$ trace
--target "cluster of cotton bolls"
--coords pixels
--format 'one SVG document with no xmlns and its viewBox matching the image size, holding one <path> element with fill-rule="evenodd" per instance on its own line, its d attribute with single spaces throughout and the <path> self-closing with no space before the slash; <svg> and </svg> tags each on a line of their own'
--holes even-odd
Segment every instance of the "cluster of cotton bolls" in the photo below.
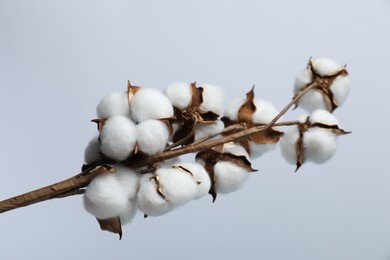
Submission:
<svg viewBox="0 0 390 260">
<path fill-rule="evenodd" d="M 349 133 L 341 129 L 337 118 L 331 113 L 337 108 L 343 104 L 350 91 L 350 79 L 345 67 L 340 65 L 333 60 L 326 58 L 310 59 L 307 68 L 298 74 L 295 80 L 294 94 L 296 95 L 307 88 L 315 86 L 302 96 L 295 104 L 311 114 L 301 116 L 299 124 L 290 128 L 284 135 L 281 141 L 281 149 L 283 157 L 290 163 L 296 164 L 297 170 L 304 162 L 309 161 L 319 164 L 324 163 L 334 156 L 337 146 L 337 136 Z"/>
<path fill-rule="evenodd" d="M 108 173 L 94 178 L 87 188 L 84 197 L 84 205 L 86 210 L 100 220 L 115 218 L 119 218 L 122 225 L 128 223 L 134 216 L 138 209 L 146 216 L 160 216 L 194 199 L 198 199 L 209 193 L 215 197 L 214 193 L 227 193 L 235 191 L 241 187 L 253 169 L 250 167 L 249 154 L 241 145 L 232 143 L 225 144 L 219 149 L 212 149 L 201 156 L 194 162 L 183 162 L 176 158 L 153 164 L 143 168 L 141 173 L 131 167 L 131 161 L 138 160 L 161 153 L 168 149 L 184 146 L 208 137 L 217 135 L 226 127 L 220 119 L 223 109 L 223 92 L 220 87 L 206 84 L 200 87 L 195 84 L 177 83 L 170 85 L 162 92 L 156 89 L 133 86 L 128 82 L 128 90 L 124 92 L 113 92 L 104 97 L 98 105 L 97 110 L 98 119 L 92 120 L 98 124 L 99 134 L 90 141 L 85 150 L 85 162 L 84 169 L 106 163 L 112 164 L 116 170 L 116 174 Z"/>
<path fill-rule="evenodd" d="M 223 104 L 223 92 L 220 87 L 207 84 L 198 87 L 195 83 L 176 83 L 168 86 L 163 92 L 157 89 L 132 86 L 129 81 L 127 91 L 110 93 L 101 100 L 97 107 L 98 119 L 92 120 L 98 124 L 99 134 L 92 139 L 86 148 L 84 169 L 89 169 L 101 164 L 109 164 L 114 166 L 116 173 L 108 173 L 95 177 L 85 191 L 84 200 L 85 209 L 99 220 L 119 219 L 121 224 L 129 223 L 139 209 L 146 216 L 160 216 L 195 199 L 211 194 L 214 202 L 218 194 L 224 194 L 236 191 L 243 186 L 251 172 L 255 171 L 251 166 L 250 160 L 257 158 L 274 149 L 280 140 L 282 154 L 286 161 L 297 164 L 297 169 L 305 162 L 323 163 L 331 158 L 335 153 L 337 136 L 348 133 L 340 128 L 339 122 L 332 113 L 336 108 L 343 104 L 350 90 L 350 82 L 345 66 L 341 66 L 329 59 L 311 59 L 306 69 L 298 75 L 295 81 L 294 95 L 298 96 L 307 91 L 295 104 L 309 112 L 291 125 L 287 132 L 281 132 L 284 123 L 280 123 L 280 113 L 270 101 L 255 97 L 254 89 L 248 92 L 245 98 L 239 98 L 230 103 L 224 111 Z M 190 145 L 224 137 L 256 127 L 263 127 L 264 131 L 257 131 L 203 150 L 198 150 L 194 162 L 182 162 L 178 157 L 139 166 L 138 162 Z"/>
</svg>

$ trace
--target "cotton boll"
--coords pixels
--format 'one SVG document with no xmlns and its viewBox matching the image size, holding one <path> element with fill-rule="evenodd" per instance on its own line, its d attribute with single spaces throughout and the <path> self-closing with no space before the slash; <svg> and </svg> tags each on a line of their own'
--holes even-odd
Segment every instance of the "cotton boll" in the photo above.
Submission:
<svg viewBox="0 0 390 260">
<path fill-rule="evenodd" d="M 102 153 L 108 157 L 118 161 L 126 160 L 130 154 L 133 150 L 135 146 L 136 142 L 136 129 L 134 124 L 128 117 L 120 116 L 114 116 L 107 120 L 101 132 L 100 136 L 101 146 L 100 146 Z"/>
<path fill-rule="evenodd" d="M 203 166 L 198 163 L 190 162 L 179 162 L 181 163 L 177 163 L 173 166 L 181 166 L 188 170 L 192 173 L 194 181 L 198 183 L 199 183 L 197 187 L 197 192 L 194 199 L 198 199 L 209 193 L 210 188 L 211 186 L 211 181 L 209 176 Z"/>
<path fill-rule="evenodd" d="M 154 179 L 148 179 L 153 175 L 147 174 L 142 177 L 140 183 L 141 183 L 140 188 L 137 195 L 137 202 L 139 207 L 141 211 L 149 216 L 160 216 L 166 214 L 172 210 L 173 208 L 172 204 L 162 197 L 157 191 L 157 185 Z"/>
<path fill-rule="evenodd" d="M 99 219 L 106 219 L 118 216 L 125 209 L 128 202 L 127 194 L 118 181 L 114 174 L 106 174 L 108 175 L 99 176 L 93 179 L 91 183 L 88 186 L 83 197 L 84 201 L 84 206 L 87 211 Z"/>
<path fill-rule="evenodd" d="M 328 125 L 339 125 L 339 123 L 336 117 L 332 114 L 326 110 L 324 110 L 318 109 L 320 110 L 316 110 L 310 115 L 309 119 L 310 123 L 314 124 L 315 123 L 320 123 Z"/>
<path fill-rule="evenodd" d="M 127 194 L 127 198 L 129 199 L 133 199 L 135 198 L 139 188 L 139 181 L 140 177 L 138 173 L 137 173 L 133 170 L 127 167 L 117 164 L 116 166 L 115 164 L 116 173 L 115 175 L 118 181 Z"/>
<path fill-rule="evenodd" d="M 138 210 L 137 203 L 135 199 L 131 200 L 128 200 L 128 201 L 125 208 L 119 215 L 122 226 L 123 225 L 130 223 L 131 221 L 135 216 Z"/>
<path fill-rule="evenodd" d="M 327 58 L 320 58 L 316 59 L 313 59 L 312 62 L 315 69 L 321 76 L 333 75 L 343 69 L 343 67 L 341 66 L 335 61 L 331 59 Z"/>
<path fill-rule="evenodd" d="M 297 94 L 297 92 L 312 82 L 312 74 L 310 70 L 306 69 L 300 72 L 299 72 L 295 79 L 294 86 L 294 94 Z"/>
<path fill-rule="evenodd" d="M 222 111 L 223 107 L 223 102 L 224 94 L 222 88 L 218 86 L 206 84 L 202 86 L 203 88 L 203 94 L 202 92 L 203 101 L 200 106 L 200 110 L 203 112 L 212 112 L 218 115 L 220 115 Z"/>
<path fill-rule="evenodd" d="M 339 77 L 334 81 L 330 87 L 336 102 L 338 106 L 342 106 L 346 99 L 349 94 L 351 86 L 350 77 L 348 76 L 342 76 L 344 77 Z"/>
<path fill-rule="evenodd" d="M 198 190 L 197 184 L 191 175 L 183 170 L 178 169 L 174 168 L 160 168 L 156 170 L 156 175 L 159 176 L 159 181 L 163 189 L 163 192 L 167 200 L 175 206 L 180 206 L 185 204 L 191 200 L 195 198 Z"/>
<path fill-rule="evenodd" d="M 277 143 L 271 144 L 258 144 L 254 142 L 251 142 L 249 143 L 250 147 L 250 158 L 253 159 L 261 157 L 261 156 L 267 152 L 274 150 L 276 147 Z"/>
<path fill-rule="evenodd" d="M 103 98 L 100 102 L 97 107 L 97 114 L 99 118 L 109 118 L 115 116 L 121 115 L 122 116 L 130 116 L 130 111 L 127 92 L 111 92 Z"/>
<path fill-rule="evenodd" d="M 314 89 L 310 90 L 301 97 L 298 102 L 298 106 L 307 111 L 307 112 L 311 112 L 315 110 L 320 109 L 326 110 L 327 108 L 326 104 L 323 97 L 322 93 Z"/>
<path fill-rule="evenodd" d="M 238 112 L 241 106 L 244 104 L 245 100 L 246 99 L 237 99 L 228 104 L 228 105 L 224 111 L 223 115 L 232 121 L 238 121 Z"/>
<path fill-rule="evenodd" d="M 203 138 L 216 134 L 220 133 L 224 128 L 224 124 L 222 121 L 218 120 L 215 121 L 211 123 L 201 123 L 196 125 L 195 130 L 195 141 L 197 141 Z"/>
<path fill-rule="evenodd" d="M 191 85 L 187 83 L 176 83 L 169 85 L 164 91 L 165 94 L 169 99 L 174 107 L 178 108 L 180 110 L 185 110 L 189 105 L 191 101 L 192 97 Z"/>
<path fill-rule="evenodd" d="M 252 122 L 260 124 L 265 124 L 271 122 L 274 118 L 279 113 L 278 111 L 271 102 L 259 99 L 253 100 L 256 107 L 256 111 L 252 114 Z"/>
<path fill-rule="evenodd" d="M 138 122 L 142 122 L 151 119 L 156 119 L 167 118 L 173 116 L 173 107 L 169 99 L 160 91 L 156 89 L 150 88 L 142 88 L 137 91 L 132 100 L 130 105 L 133 118 Z"/>
<path fill-rule="evenodd" d="M 296 145 L 296 143 L 299 138 L 299 130 L 297 126 L 291 126 L 281 139 L 280 144 L 282 155 L 286 160 L 288 162 L 292 164 L 296 164 L 297 160 Z"/>
<path fill-rule="evenodd" d="M 163 151 L 168 141 L 170 133 L 167 125 L 159 120 L 150 119 L 139 123 L 136 127 L 137 137 L 137 141 L 138 149 L 142 152 L 149 155 L 153 155 Z"/>
<path fill-rule="evenodd" d="M 325 129 L 315 127 L 309 129 L 304 135 L 303 139 L 304 151 L 304 159 L 319 164 L 323 163 L 329 160 L 335 154 L 337 146 L 336 140 L 336 136 L 331 132 Z"/>
<path fill-rule="evenodd" d="M 216 163 L 214 167 L 215 179 L 215 188 L 217 193 L 223 194 L 233 192 L 241 188 L 249 176 L 249 172 L 243 168 L 231 162 L 225 161 L 221 161 Z"/>
<path fill-rule="evenodd" d="M 88 165 L 96 162 L 100 160 L 101 159 L 100 150 L 100 144 L 99 139 L 98 141 L 99 136 L 96 136 L 92 139 L 91 139 L 87 146 L 85 150 L 84 157 L 85 163 Z"/>
<path fill-rule="evenodd" d="M 245 149 L 245 148 L 240 145 L 236 144 L 232 142 L 228 142 L 230 143 L 225 143 L 223 146 L 223 153 L 230 153 L 237 156 L 244 156 L 248 159 L 249 159 L 249 155 Z"/>
</svg>

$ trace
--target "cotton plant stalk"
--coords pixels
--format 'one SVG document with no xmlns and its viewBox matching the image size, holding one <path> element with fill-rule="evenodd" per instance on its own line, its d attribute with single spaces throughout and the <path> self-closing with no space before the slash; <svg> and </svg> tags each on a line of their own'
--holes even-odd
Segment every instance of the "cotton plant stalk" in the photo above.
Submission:
<svg viewBox="0 0 390 260">
<path fill-rule="evenodd" d="M 280 143 L 283 158 L 290 163 L 296 164 L 296 171 L 306 162 L 324 163 L 335 155 L 338 136 L 349 133 L 341 128 L 339 122 L 332 112 L 343 104 L 350 90 L 350 79 L 345 67 L 330 59 L 311 59 L 305 69 L 298 74 L 295 80 L 293 99 L 279 112 L 268 100 L 255 97 L 254 87 L 247 93 L 245 98 L 235 100 L 224 110 L 223 105 L 223 89 L 217 85 L 190 83 L 175 83 L 169 86 L 162 92 L 156 89 L 134 86 L 128 80 L 127 91 L 108 93 L 97 106 L 97 118 L 91 121 L 97 123 L 98 134 L 92 138 L 86 147 L 82 172 L 68 179 L 0 202 L 0 213 L 51 199 L 83 194 L 84 206 L 87 212 L 96 217 L 101 229 L 122 235 L 122 225 L 130 223 L 139 211 L 146 217 L 157 217 L 177 209 L 195 199 L 199 199 L 210 193 L 213 203 L 219 194 L 227 194 L 239 190 L 256 170 L 252 168 L 251 161 L 272 150 Z M 293 121 L 283 121 L 282 118 L 293 105 L 310 112 Z M 181 161 L 179 156 L 196 152 L 193 162 Z"/>
</svg>

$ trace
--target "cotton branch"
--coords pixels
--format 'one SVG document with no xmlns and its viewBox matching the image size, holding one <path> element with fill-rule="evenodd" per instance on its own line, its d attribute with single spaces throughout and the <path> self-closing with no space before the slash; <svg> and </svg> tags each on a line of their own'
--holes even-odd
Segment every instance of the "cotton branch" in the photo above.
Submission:
<svg viewBox="0 0 390 260">
<path fill-rule="evenodd" d="M 193 153 L 209 149 L 216 146 L 241 139 L 255 133 L 265 131 L 275 126 L 294 125 L 298 124 L 298 121 L 276 123 L 306 92 L 318 86 L 316 82 L 314 82 L 298 93 L 269 124 L 265 125 L 255 126 L 246 129 L 239 125 L 235 125 L 225 129 L 225 133 L 232 130 L 238 131 L 219 138 L 215 139 L 201 141 L 190 144 L 183 147 L 177 148 L 163 152 L 154 156 L 147 157 L 138 161 L 132 161 L 131 167 L 136 169 L 169 159 L 177 157 L 184 154 Z M 51 199 L 56 198 L 61 198 L 80 194 L 84 193 L 84 189 L 96 176 L 114 171 L 111 165 L 97 165 L 68 179 L 36 190 L 7 199 L 0 202 L 0 213 L 2 213 L 15 209 Z"/>
</svg>

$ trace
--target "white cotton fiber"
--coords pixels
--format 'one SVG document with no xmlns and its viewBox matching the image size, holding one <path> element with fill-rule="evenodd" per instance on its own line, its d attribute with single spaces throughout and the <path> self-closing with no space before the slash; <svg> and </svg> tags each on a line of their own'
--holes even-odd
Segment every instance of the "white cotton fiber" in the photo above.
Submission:
<svg viewBox="0 0 390 260">
<path fill-rule="evenodd" d="M 304 158 L 305 160 L 320 164 L 325 162 L 331 158 L 335 154 L 337 146 L 335 134 L 327 130 L 318 127 L 314 127 L 309 129 L 308 131 L 304 133 L 303 143 L 304 145 Z"/>
<path fill-rule="evenodd" d="M 137 203 L 135 199 L 131 199 L 133 200 L 128 200 L 128 201 L 125 208 L 119 215 L 122 226 L 123 225 L 130 223 L 131 221 L 135 216 L 138 210 Z"/>
<path fill-rule="evenodd" d="M 156 89 L 150 88 L 142 88 L 137 91 L 132 100 L 130 105 L 133 118 L 138 122 L 142 122 L 151 119 L 158 119 L 167 118 L 173 116 L 173 107 L 170 101 L 167 96 L 166 96 L 160 91 Z"/>
<path fill-rule="evenodd" d="M 139 183 L 140 175 L 133 170 L 125 166 L 118 164 L 114 166 L 116 170 L 116 174 L 115 175 L 118 181 L 127 194 L 127 198 L 129 199 L 133 199 L 135 198 L 139 188 Z"/>
<path fill-rule="evenodd" d="M 138 149 L 142 152 L 149 155 L 153 155 L 163 151 L 168 141 L 170 133 L 167 125 L 159 120 L 150 119 L 139 123 L 136 127 L 137 137 L 137 141 Z"/>
<path fill-rule="evenodd" d="M 314 124 L 315 123 L 320 123 L 328 125 L 339 125 L 339 121 L 337 119 L 333 114 L 326 110 L 318 109 L 320 110 L 316 110 L 312 113 L 311 114 L 309 118 L 310 123 Z"/>
<path fill-rule="evenodd" d="M 216 134 L 220 133 L 224 128 L 224 124 L 221 120 L 217 120 L 211 123 L 200 123 L 195 126 L 195 141 L 197 141 L 203 138 Z"/>
<path fill-rule="evenodd" d="M 193 177 L 188 173 L 182 170 L 175 168 L 160 168 L 156 170 L 156 175 L 159 176 L 159 180 L 167 200 L 175 206 L 180 206 L 185 204 L 191 200 L 195 198 L 198 190 L 197 184 Z"/>
<path fill-rule="evenodd" d="M 231 162 L 225 161 L 221 161 L 216 163 L 214 167 L 215 179 L 215 188 L 217 193 L 223 194 L 233 192 L 241 188 L 249 176 L 249 172 L 245 169 Z"/>
<path fill-rule="evenodd" d="M 322 76 L 333 75 L 337 73 L 343 69 L 343 66 L 340 65 L 335 61 L 331 59 L 327 58 L 320 58 L 316 59 L 312 59 L 312 63 L 316 71 L 317 72 Z"/>
<path fill-rule="evenodd" d="M 236 144 L 233 142 L 228 142 L 230 143 L 225 143 L 223 146 L 223 153 L 230 153 L 237 156 L 245 156 L 248 160 L 249 158 L 249 156 L 245 148 L 240 145 Z"/>
<path fill-rule="evenodd" d="M 205 84 L 201 87 L 203 87 L 203 94 L 202 92 L 203 101 L 201 105 L 200 106 L 200 110 L 203 112 L 212 112 L 218 115 L 220 115 L 223 109 L 223 104 L 224 94 L 222 88 L 218 86 L 206 84 Z"/>
<path fill-rule="evenodd" d="M 312 74 L 310 70 L 306 69 L 301 71 L 297 74 L 297 75 L 295 79 L 294 86 L 294 94 L 297 94 L 297 92 L 312 82 Z"/>
<path fill-rule="evenodd" d="M 178 108 L 180 110 L 185 110 L 189 105 L 192 99 L 192 96 L 191 85 L 187 83 L 176 83 L 169 85 L 164 91 L 165 94 L 169 99 L 174 107 Z"/>
<path fill-rule="evenodd" d="M 348 76 L 341 76 L 336 79 L 335 80 L 330 87 L 331 90 L 333 94 L 335 100 L 338 106 L 342 106 L 346 99 L 349 94 L 351 86 L 350 77 Z"/>
<path fill-rule="evenodd" d="M 303 109 L 310 113 L 311 112 L 318 109 L 327 109 L 327 107 L 323 97 L 322 93 L 315 89 L 311 89 L 313 90 L 310 90 L 301 97 L 298 102 L 298 106 Z"/>
<path fill-rule="evenodd" d="M 271 144 L 258 144 L 254 142 L 251 141 L 249 144 L 250 146 L 250 158 L 253 159 L 261 157 L 262 155 L 275 149 L 277 145 L 277 143 Z"/>
<path fill-rule="evenodd" d="M 281 139 L 280 144 L 282 155 L 286 160 L 288 162 L 292 164 L 296 164 L 297 162 L 296 143 L 299 137 L 299 131 L 297 126 L 291 126 L 285 133 Z"/>
<path fill-rule="evenodd" d="M 224 111 L 223 115 L 232 121 L 238 121 L 238 111 L 245 101 L 245 99 L 240 98 L 234 100 L 230 103 L 227 106 Z"/>
<path fill-rule="evenodd" d="M 253 100 L 256 107 L 256 111 L 252 114 L 252 122 L 260 124 L 266 124 L 272 121 L 274 118 L 279 112 L 274 106 L 271 102 L 259 99 Z"/>
<path fill-rule="evenodd" d="M 110 158 L 119 161 L 126 160 L 133 150 L 135 146 L 136 142 L 136 129 L 135 125 L 128 117 L 120 116 L 114 116 L 107 120 L 101 132 L 100 137 L 101 144 L 100 148 L 103 154 Z"/>
<path fill-rule="evenodd" d="M 91 139 L 87 146 L 85 150 L 84 156 L 84 160 L 87 165 L 90 164 L 94 163 L 100 160 L 101 159 L 100 150 L 100 144 L 99 139 L 98 141 L 99 136 L 95 136 L 95 137 Z"/>
<path fill-rule="evenodd" d="M 104 118 L 106 119 L 111 117 L 120 115 L 123 116 L 130 116 L 130 111 L 127 92 L 111 92 L 103 98 L 100 102 L 97 107 L 97 114 L 99 118 Z"/>
<path fill-rule="evenodd" d="M 160 216 L 166 214 L 173 209 L 173 205 L 166 200 L 158 193 L 157 189 L 157 185 L 154 179 L 150 179 L 151 174 L 147 174 L 141 178 L 141 182 L 140 188 L 137 195 L 137 202 L 139 207 L 141 211 L 149 216 Z"/>
<path fill-rule="evenodd" d="M 197 192 L 194 199 L 198 199 L 209 193 L 210 188 L 211 186 L 211 181 L 209 176 L 203 166 L 198 163 L 190 162 L 180 162 L 173 165 L 176 166 L 181 166 L 188 170 L 192 173 L 193 177 L 193 178 L 198 184 L 197 188 Z"/>
<path fill-rule="evenodd" d="M 84 206 L 87 211 L 99 219 L 106 219 L 118 216 L 126 207 L 128 200 L 126 191 L 122 189 L 120 184 L 114 174 L 106 174 L 108 175 L 99 176 L 93 179 L 91 183 L 88 186 L 83 197 L 84 201 Z"/>
</svg>

